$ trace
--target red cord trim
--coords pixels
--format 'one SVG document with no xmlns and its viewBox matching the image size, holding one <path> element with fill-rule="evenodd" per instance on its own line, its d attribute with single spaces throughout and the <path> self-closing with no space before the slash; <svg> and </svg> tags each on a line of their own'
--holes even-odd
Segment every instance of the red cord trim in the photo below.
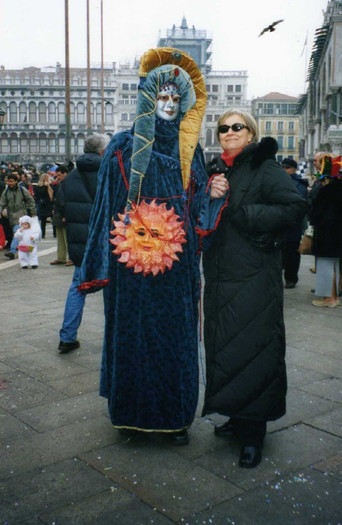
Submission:
<svg viewBox="0 0 342 525">
<path fill-rule="evenodd" d="M 118 150 L 113 153 L 113 158 L 115 155 L 117 156 L 120 169 L 124 182 L 127 191 L 129 190 L 129 186 L 127 178 L 125 172 L 124 165 L 123 161 L 122 154 L 121 150 Z"/>
<path fill-rule="evenodd" d="M 105 279 L 101 280 L 93 280 L 89 282 L 88 282 L 83 283 L 77 287 L 78 291 L 84 290 L 88 290 L 95 287 L 104 287 L 108 285 L 109 283 L 109 279 Z"/>
</svg>

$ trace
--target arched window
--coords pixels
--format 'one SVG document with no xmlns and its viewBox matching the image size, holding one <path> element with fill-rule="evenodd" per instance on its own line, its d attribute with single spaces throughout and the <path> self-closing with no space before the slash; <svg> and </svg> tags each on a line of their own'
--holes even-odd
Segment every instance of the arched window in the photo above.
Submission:
<svg viewBox="0 0 342 525">
<path fill-rule="evenodd" d="M 50 102 L 48 105 L 48 122 L 51 124 L 55 124 L 56 122 L 56 107 L 54 102 Z"/>
<path fill-rule="evenodd" d="M 39 122 L 41 123 L 45 123 L 47 122 L 46 107 L 46 106 L 45 102 L 39 102 L 38 110 L 39 114 Z"/>
<path fill-rule="evenodd" d="M 81 134 L 77 136 L 77 152 L 78 154 L 82 154 L 84 150 L 84 146 L 85 138 L 83 134 Z"/>
<path fill-rule="evenodd" d="M 61 154 L 65 154 L 65 134 L 62 134 L 58 136 L 58 153 Z"/>
<path fill-rule="evenodd" d="M 18 153 L 18 138 L 16 133 L 11 133 L 10 136 L 10 153 L 14 153 L 12 154 Z"/>
<path fill-rule="evenodd" d="M 11 102 L 9 105 L 9 119 L 10 123 L 16 123 L 17 121 L 17 106 L 15 102 Z"/>
<path fill-rule="evenodd" d="M 76 123 L 79 124 L 85 124 L 85 107 L 83 103 L 78 103 L 77 106 L 77 116 Z"/>
<path fill-rule="evenodd" d="M 27 134 L 25 133 L 21 133 L 19 139 L 19 145 L 20 153 L 28 153 L 28 145 Z"/>
<path fill-rule="evenodd" d="M 97 125 L 101 125 L 102 123 L 102 106 L 101 102 L 96 104 L 96 119 L 95 121 Z"/>
<path fill-rule="evenodd" d="M 75 134 L 73 133 L 71 133 L 70 143 L 71 149 L 71 154 L 74 155 L 76 154 L 76 150 L 75 152 L 76 147 L 76 143 Z"/>
<path fill-rule="evenodd" d="M 48 136 L 48 153 L 55 154 L 56 152 L 56 136 L 54 133 L 50 133 Z"/>
<path fill-rule="evenodd" d="M 64 124 L 65 122 L 65 104 L 61 102 L 59 103 L 58 104 L 58 123 L 60 124 Z"/>
<path fill-rule="evenodd" d="M 22 123 L 27 122 L 27 104 L 24 102 L 20 102 L 19 107 L 19 122 Z"/>
<path fill-rule="evenodd" d="M 1 147 L 0 149 L 2 153 L 9 153 L 9 141 L 7 133 L 2 133 L 1 136 Z"/>
<path fill-rule="evenodd" d="M 113 106 L 112 104 L 107 102 L 105 105 L 105 124 L 108 125 L 113 125 Z"/>
<path fill-rule="evenodd" d="M 47 138 L 45 133 L 40 133 L 39 136 L 39 152 L 43 154 L 46 154 L 47 152 Z"/>
<path fill-rule="evenodd" d="M 29 136 L 29 152 L 32 153 L 37 153 L 38 149 L 37 138 L 37 134 L 35 133 L 30 133 Z"/>
<path fill-rule="evenodd" d="M 29 105 L 29 122 L 32 123 L 36 123 L 37 121 L 36 105 L 35 102 L 30 102 Z"/>
</svg>

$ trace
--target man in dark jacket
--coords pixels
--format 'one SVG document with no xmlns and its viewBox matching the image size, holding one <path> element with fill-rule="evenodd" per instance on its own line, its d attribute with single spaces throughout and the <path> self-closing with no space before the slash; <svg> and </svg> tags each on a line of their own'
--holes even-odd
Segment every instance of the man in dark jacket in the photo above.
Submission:
<svg viewBox="0 0 342 525">
<path fill-rule="evenodd" d="M 303 226 L 303 221 L 294 228 L 287 232 L 282 253 L 283 264 L 285 283 L 285 288 L 290 289 L 294 288 L 298 281 L 298 274 L 301 256 L 298 250 L 304 229 Z M 285 158 L 281 164 L 284 170 L 289 174 L 301 196 L 307 200 L 308 196 L 308 181 L 296 173 L 297 167 L 297 162 L 293 159 L 289 158 Z"/>
<path fill-rule="evenodd" d="M 93 204 L 96 193 L 97 175 L 100 165 L 102 156 L 110 139 L 107 135 L 93 134 L 85 138 L 84 153 L 76 162 L 76 168 L 71 171 L 64 180 L 62 186 L 57 193 L 57 204 L 62 213 L 65 220 L 68 249 L 69 255 L 75 266 L 73 278 L 66 301 L 63 324 L 60 333 L 59 353 L 66 353 L 80 346 L 77 336 L 77 331 L 81 323 L 85 300 L 85 296 L 78 291 L 80 268 L 83 258 L 88 235 L 88 225 Z"/>
<path fill-rule="evenodd" d="M 29 191 L 25 188 L 19 186 L 19 179 L 17 173 L 13 172 L 7 176 L 7 187 L 0 197 L 0 219 L 2 216 L 2 210 L 7 209 L 8 218 L 10 226 L 13 228 L 13 235 L 19 228 L 19 217 L 29 214 L 33 218 L 36 214 L 36 209 L 35 202 Z M 14 259 L 16 255 L 18 243 L 17 239 L 13 238 L 9 251 L 4 254 L 10 259 Z"/>
</svg>

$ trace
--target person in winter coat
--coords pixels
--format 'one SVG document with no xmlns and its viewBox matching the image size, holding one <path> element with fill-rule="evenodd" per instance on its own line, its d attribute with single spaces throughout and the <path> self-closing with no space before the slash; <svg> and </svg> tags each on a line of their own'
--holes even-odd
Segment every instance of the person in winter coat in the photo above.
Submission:
<svg viewBox="0 0 342 525">
<path fill-rule="evenodd" d="M 6 208 L 10 226 L 13 228 L 13 235 L 19 228 L 19 218 L 29 212 L 32 217 L 36 216 L 36 210 L 35 201 L 27 189 L 19 186 L 18 176 L 14 173 L 7 176 L 7 187 L 1 196 L 0 201 L 0 219 L 2 215 L 2 211 Z M 15 259 L 18 243 L 18 239 L 13 238 L 9 251 L 4 254 L 10 259 Z"/>
<path fill-rule="evenodd" d="M 62 187 L 65 179 L 69 172 L 68 167 L 59 164 L 55 172 L 58 182 L 58 183 L 53 186 L 54 199 L 53 197 L 53 218 L 52 222 L 56 232 L 57 242 L 57 257 L 54 261 L 50 262 L 50 265 L 58 265 L 73 266 L 73 262 L 69 258 L 67 246 L 66 230 L 66 226 L 62 210 L 61 210 L 57 200 L 58 193 L 62 191 Z"/>
<path fill-rule="evenodd" d="M 57 193 L 57 205 L 65 221 L 68 250 L 69 255 L 75 266 L 73 278 L 66 301 L 63 323 L 60 332 L 60 342 L 58 348 L 61 353 L 66 353 L 80 346 L 77 336 L 77 332 L 81 323 L 85 299 L 85 295 L 81 294 L 77 289 L 80 283 L 80 268 L 83 258 L 88 235 L 88 226 L 97 186 L 97 175 L 101 162 L 102 156 L 109 142 L 109 136 L 100 134 L 92 134 L 85 139 L 84 154 L 77 159 L 76 166 L 64 180 Z"/>
<path fill-rule="evenodd" d="M 275 160 L 277 142 L 269 136 L 257 143 L 257 125 L 253 117 L 247 113 L 231 109 L 221 116 L 217 124 L 217 137 L 224 151 L 221 156 L 208 164 L 208 173 L 212 176 L 218 173 L 225 173 L 230 186 L 230 199 L 223 213 L 212 243 L 203 257 L 205 283 L 204 296 L 204 338 L 206 351 L 207 381 L 202 415 L 217 413 L 231 417 L 225 424 L 215 426 L 215 434 L 224 436 L 234 433 L 240 440 L 241 448 L 239 467 L 252 468 L 261 462 L 263 441 L 266 433 L 266 421 L 278 419 L 285 414 L 285 402 L 287 386 L 285 360 L 285 334 L 283 312 L 282 256 L 281 249 L 282 241 L 287 230 L 299 224 L 306 212 L 306 202 L 298 192 L 290 178 Z"/>
<path fill-rule="evenodd" d="M 44 173 L 40 176 L 38 184 L 35 188 L 35 195 L 37 207 L 37 212 L 41 225 L 42 234 L 42 238 L 45 238 L 47 218 L 52 217 L 53 199 L 54 198 L 53 189 L 51 185 L 50 176 L 46 173 Z"/>
<path fill-rule="evenodd" d="M 32 229 L 32 224 L 30 216 L 25 215 L 19 219 L 20 228 L 15 232 L 14 236 L 18 243 L 18 255 L 20 264 L 22 269 L 28 269 L 28 265 L 33 269 L 37 269 L 38 267 L 37 241 L 39 240 L 40 234 Z"/>
<path fill-rule="evenodd" d="M 310 211 L 310 221 L 314 228 L 312 251 L 316 258 L 316 274 L 315 295 L 321 297 L 312 301 L 312 304 L 317 307 L 327 307 L 334 308 L 340 305 L 340 300 L 338 299 L 339 267 L 339 260 L 342 256 L 342 179 L 339 172 L 341 167 L 341 157 L 335 158 L 328 154 L 323 157 L 321 172 L 321 187 L 312 200 Z"/>
<path fill-rule="evenodd" d="M 298 273 L 300 265 L 301 256 L 298 250 L 303 232 L 304 232 L 304 222 L 298 224 L 295 228 L 288 230 L 285 238 L 282 252 L 285 283 L 285 288 L 290 289 L 294 288 L 298 281 Z M 299 175 L 296 172 L 298 166 L 296 161 L 294 159 L 286 158 L 281 163 L 282 168 L 286 171 L 293 181 L 297 189 L 306 201 L 308 197 L 308 180 L 303 178 Z"/>
</svg>

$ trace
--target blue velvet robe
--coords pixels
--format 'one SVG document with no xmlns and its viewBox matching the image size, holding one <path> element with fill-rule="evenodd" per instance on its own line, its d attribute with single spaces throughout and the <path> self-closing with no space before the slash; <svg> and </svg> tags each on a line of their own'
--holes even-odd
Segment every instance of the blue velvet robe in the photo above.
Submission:
<svg viewBox="0 0 342 525">
<path fill-rule="evenodd" d="M 149 166 L 142 184 L 141 198 L 150 203 L 153 198 L 157 203 L 166 202 L 168 208 L 174 207 L 177 215 L 184 217 L 187 243 L 182 245 L 184 253 L 177 253 L 179 260 L 174 262 L 172 268 L 156 275 L 137 273 L 117 261 L 118 256 L 112 253 L 114 246 L 109 241 L 113 227 L 112 218 L 118 221 L 118 212 L 123 214 L 128 190 L 133 135 L 131 131 L 123 131 L 114 136 L 106 151 L 99 173 L 98 188 L 90 222 L 89 236 L 81 272 L 81 291 L 88 293 L 104 287 L 105 325 L 100 386 L 100 394 L 107 398 L 111 420 L 115 427 L 137 429 L 147 431 L 176 431 L 189 427 L 194 418 L 198 400 L 198 304 L 200 296 L 200 260 L 198 227 L 207 231 L 214 228 L 226 199 L 210 200 L 208 180 L 200 147 L 196 149 L 192 165 L 191 179 L 187 191 L 183 190 L 178 148 L 178 123 L 166 122 L 156 118 L 156 137 Z"/>
</svg>

